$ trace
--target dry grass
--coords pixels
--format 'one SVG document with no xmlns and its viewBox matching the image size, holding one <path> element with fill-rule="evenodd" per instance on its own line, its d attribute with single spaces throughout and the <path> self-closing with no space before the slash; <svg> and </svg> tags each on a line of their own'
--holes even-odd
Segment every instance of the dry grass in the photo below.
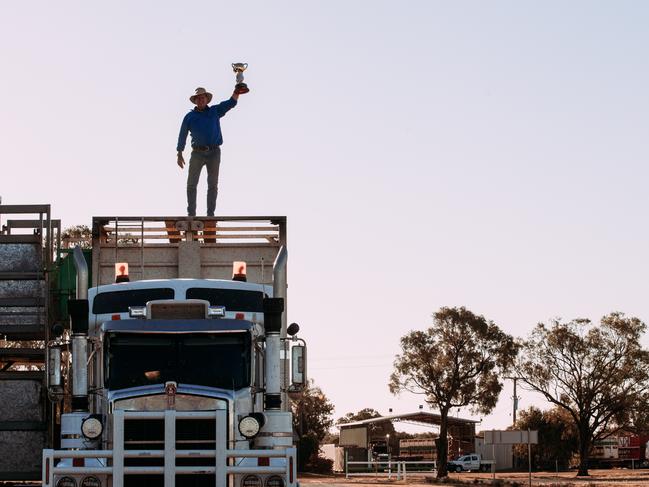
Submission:
<svg viewBox="0 0 649 487">
<path fill-rule="evenodd" d="M 496 483 L 494 483 L 492 474 L 464 472 L 466 473 L 451 473 L 446 483 L 432 483 L 424 476 L 409 475 L 407 481 L 396 481 L 396 474 L 391 481 L 384 477 L 353 477 L 349 479 L 345 479 L 344 475 L 331 476 L 305 477 L 300 478 L 301 484 L 319 484 L 318 487 L 334 487 L 348 485 L 359 487 L 388 484 L 429 487 L 433 485 L 464 486 L 494 486 L 511 487 L 515 486 L 523 487 L 528 485 L 528 474 L 523 472 L 509 473 L 496 473 Z M 611 470 L 591 470 L 589 478 L 576 477 L 576 472 L 561 472 L 557 474 L 553 472 L 536 472 L 532 474 L 532 481 L 534 486 L 554 487 L 596 487 L 620 485 L 626 487 L 649 487 L 649 470 L 642 470 L 613 469 Z M 430 474 L 426 475 L 430 478 Z"/>
</svg>

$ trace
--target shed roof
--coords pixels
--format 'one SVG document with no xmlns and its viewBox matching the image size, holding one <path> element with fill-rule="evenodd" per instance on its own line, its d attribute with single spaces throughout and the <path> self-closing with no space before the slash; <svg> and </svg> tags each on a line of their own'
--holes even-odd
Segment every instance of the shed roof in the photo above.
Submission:
<svg viewBox="0 0 649 487">
<path fill-rule="evenodd" d="M 423 411 L 416 412 L 384 416 L 348 423 L 339 423 L 335 425 L 340 429 L 343 429 L 385 422 L 397 422 L 401 421 L 408 422 L 417 423 L 425 425 L 441 425 L 441 415 Z M 450 416 L 448 416 L 448 425 L 462 425 L 479 423 L 481 421 Z"/>
</svg>

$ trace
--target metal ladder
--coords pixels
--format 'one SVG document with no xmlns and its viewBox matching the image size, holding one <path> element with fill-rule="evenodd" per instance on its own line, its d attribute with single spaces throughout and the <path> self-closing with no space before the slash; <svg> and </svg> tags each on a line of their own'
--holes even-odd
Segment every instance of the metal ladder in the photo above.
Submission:
<svg viewBox="0 0 649 487">
<path fill-rule="evenodd" d="M 49 339 L 49 320 L 50 306 L 49 275 L 53 265 L 55 238 L 60 234 L 60 221 L 51 219 L 50 205 L 0 205 L 0 398 L 0 480 L 35 480 L 41 477 L 41 450 L 51 442 L 53 427 L 51 409 L 47 398 L 45 368 L 45 345 Z"/>
</svg>

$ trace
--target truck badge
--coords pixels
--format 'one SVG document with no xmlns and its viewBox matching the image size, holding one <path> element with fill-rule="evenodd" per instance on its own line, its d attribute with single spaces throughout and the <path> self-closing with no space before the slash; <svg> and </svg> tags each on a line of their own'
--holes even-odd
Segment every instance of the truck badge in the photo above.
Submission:
<svg viewBox="0 0 649 487">
<path fill-rule="evenodd" d="M 177 389 L 177 383 L 172 381 L 165 383 L 165 392 L 167 399 L 167 409 L 175 409 L 175 401 Z"/>
</svg>

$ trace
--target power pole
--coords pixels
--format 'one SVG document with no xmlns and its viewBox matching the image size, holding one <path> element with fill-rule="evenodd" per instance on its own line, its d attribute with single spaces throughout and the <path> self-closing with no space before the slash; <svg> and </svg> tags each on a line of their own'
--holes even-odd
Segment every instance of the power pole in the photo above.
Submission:
<svg viewBox="0 0 649 487">
<path fill-rule="evenodd" d="M 505 378 L 513 381 L 513 397 L 512 395 L 513 403 L 513 410 L 512 412 L 513 426 L 516 427 L 518 404 L 517 387 L 517 383 L 518 377 L 507 377 Z M 512 450 L 512 466 L 516 466 L 516 456 Z"/>
<path fill-rule="evenodd" d="M 512 414 L 513 424 L 515 427 L 517 416 L 518 404 L 517 387 L 517 383 L 518 377 L 505 377 L 505 379 L 512 380 L 513 382 L 513 397 L 512 395 L 513 403 L 513 410 Z"/>
<path fill-rule="evenodd" d="M 517 378 L 513 378 L 513 424 L 515 427 L 518 406 L 517 385 Z"/>
</svg>

